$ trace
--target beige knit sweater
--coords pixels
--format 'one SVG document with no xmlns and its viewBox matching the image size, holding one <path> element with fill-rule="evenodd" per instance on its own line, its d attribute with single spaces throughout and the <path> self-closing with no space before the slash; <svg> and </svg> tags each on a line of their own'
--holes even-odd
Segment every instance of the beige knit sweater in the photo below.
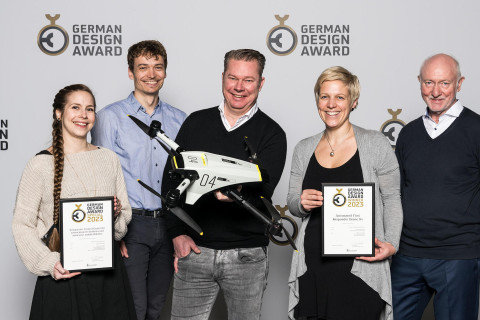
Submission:
<svg viewBox="0 0 480 320">
<path fill-rule="evenodd" d="M 12 226 L 15 243 L 20 257 L 29 271 L 40 276 L 53 275 L 54 264 L 60 260 L 60 254 L 49 250 L 41 239 L 53 224 L 53 156 L 41 154 L 34 157 L 28 162 L 24 171 L 18 188 Z M 122 211 L 115 222 L 115 239 L 119 240 L 127 233 L 127 225 L 131 219 L 131 209 L 128 198 L 120 161 L 115 153 L 105 148 L 101 148 L 96 150 L 66 155 L 64 162 L 64 170 L 62 183 L 61 198 L 70 198 L 116 196 L 120 199 L 122 206 Z"/>
</svg>

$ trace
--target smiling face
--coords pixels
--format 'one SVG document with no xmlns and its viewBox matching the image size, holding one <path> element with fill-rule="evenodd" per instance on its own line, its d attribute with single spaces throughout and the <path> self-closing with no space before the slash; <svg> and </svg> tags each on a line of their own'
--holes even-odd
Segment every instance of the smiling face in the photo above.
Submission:
<svg viewBox="0 0 480 320">
<path fill-rule="evenodd" d="M 337 129 L 349 123 L 349 116 L 352 109 L 356 107 L 357 103 L 357 99 L 351 103 L 350 98 L 349 89 L 342 81 L 338 80 L 326 81 L 321 84 L 318 96 L 318 101 L 317 105 L 319 114 L 321 118 L 324 122 L 327 128 L 332 129 Z"/>
<path fill-rule="evenodd" d="M 55 112 L 58 120 L 60 118 L 62 125 L 62 134 L 64 139 L 75 138 L 86 139 L 88 133 L 92 128 L 95 122 L 95 105 L 93 97 L 91 94 L 85 91 L 74 91 L 67 96 L 65 107 L 63 108 L 63 112 L 57 109 Z"/>
<path fill-rule="evenodd" d="M 421 86 L 421 94 L 428 107 L 430 116 L 436 121 L 457 101 L 456 97 L 456 93 L 460 91 L 464 77 L 459 77 L 456 63 L 452 58 L 446 55 L 441 54 L 432 57 L 424 63 L 418 78 Z"/>
<path fill-rule="evenodd" d="M 232 59 L 228 61 L 228 66 L 224 73 L 222 73 L 222 88 L 224 97 L 225 111 L 236 116 L 241 116 L 250 110 L 250 108 L 254 106 L 264 82 L 264 77 L 260 78 L 258 62 L 256 60 L 248 61 Z"/>
<path fill-rule="evenodd" d="M 133 71 L 128 69 L 129 78 L 134 80 L 135 93 L 135 97 L 152 95 L 157 96 L 159 91 L 162 87 L 166 76 L 166 70 L 163 58 L 160 56 L 156 57 L 152 56 L 148 58 L 145 56 L 139 56 L 134 59 L 134 66 Z"/>
</svg>

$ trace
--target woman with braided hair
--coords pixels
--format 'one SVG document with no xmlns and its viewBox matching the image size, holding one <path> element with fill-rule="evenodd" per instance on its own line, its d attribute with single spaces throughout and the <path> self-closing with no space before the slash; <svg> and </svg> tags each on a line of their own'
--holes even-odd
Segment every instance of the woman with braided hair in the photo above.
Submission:
<svg viewBox="0 0 480 320">
<path fill-rule="evenodd" d="M 117 243 L 114 250 L 115 268 L 111 270 L 95 271 L 82 273 L 65 270 L 60 261 L 60 240 L 58 229 L 60 198 L 77 198 L 114 196 L 114 226 L 115 240 L 120 240 L 125 234 L 131 218 L 131 209 L 129 204 L 123 175 L 119 160 L 115 153 L 107 149 L 97 147 L 87 142 L 87 135 L 95 123 L 95 99 L 90 89 L 81 83 L 62 88 L 55 97 L 53 104 L 52 146 L 39 153 L 28 162 L 22 176 L 18 190 L 12 226 L 17 251 L 28 270 L 38 276 L 30 313 L 30 319 L 103 319 L 137 319 L 127 276 Z"/>
</svg>

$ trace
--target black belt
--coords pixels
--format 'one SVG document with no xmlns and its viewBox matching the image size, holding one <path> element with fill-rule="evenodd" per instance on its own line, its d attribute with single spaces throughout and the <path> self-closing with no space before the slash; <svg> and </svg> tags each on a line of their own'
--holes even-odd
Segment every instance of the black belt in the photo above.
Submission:
<svg viewBox="0 0 480 320">
<path fill-rule="evenodd" d="M 148 216 L 155 218 L 157 218 L 162 216 L 166 213 L 161 209 L 151 211 L 149 210 L 132 208 L 132 213 L 137 215 Z"/>
</svg>

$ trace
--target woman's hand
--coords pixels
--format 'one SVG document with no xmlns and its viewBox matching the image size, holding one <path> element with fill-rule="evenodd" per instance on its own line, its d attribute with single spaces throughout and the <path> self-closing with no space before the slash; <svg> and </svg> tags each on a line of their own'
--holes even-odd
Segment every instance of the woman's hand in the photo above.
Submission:
<svg viewBox="0 0 480 320">
<path fill-rule="evenodd" d="M 57 280 L 65 280 L 81 274 L 81 272 L 76 272 L 70 273 L 68 270 L 64 269 L 60 261 L 57 261 L 57 262 L 54 267 L 54 279 Z"/>
<path fill-rule="evenodd" d="M 115 195 L 114 197 L 114 218 L 115 218 L 121 213 L 122 207 L 120 199 L 118 199 Z"/>
<path fill-rule="evenodd" d="M 127 258 L 129 258 L 128 251 L 128 250 L 125 243 L 123 239 L 122 239 L 119 244 L 120 250 L 122 257 Z"/>
<path fill-rule="evenodd" d="M 322 192 L 314 189 L 306 189 L 302 191 L 301 198 L 301 204 L 303 208 L 306 212 L 310 212 L 312 209 L 317 208 L 323 205 L 323 196 Z"/>
<path fill-rule="evenodd" d="M 395 254 L 396 251 L 392 244 L 391 244 L 387 242 L 383 242 L 379 240 L 375 237 L 375 256 L 373 257 L 358 257 L 355 259 L 371 262 L 384 260 Z"/>
</svg>

